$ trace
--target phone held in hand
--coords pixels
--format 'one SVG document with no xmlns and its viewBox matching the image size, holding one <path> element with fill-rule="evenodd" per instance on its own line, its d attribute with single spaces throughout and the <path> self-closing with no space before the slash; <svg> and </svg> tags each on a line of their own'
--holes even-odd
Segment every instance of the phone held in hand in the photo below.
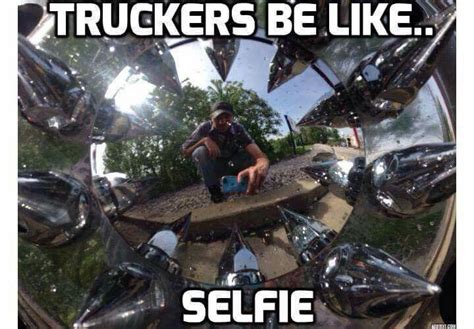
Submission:
<svg viewBox="0 0 474 329">
<path fill-rule="evenodd" d="M 239 183 L 237 179 L 237 176 L 223 176 L 221 179 L 221 184 L 222 192 L 225 193 L 245 193 L 247 190 L 247 179 L 244 179 Z"/>
</svg>

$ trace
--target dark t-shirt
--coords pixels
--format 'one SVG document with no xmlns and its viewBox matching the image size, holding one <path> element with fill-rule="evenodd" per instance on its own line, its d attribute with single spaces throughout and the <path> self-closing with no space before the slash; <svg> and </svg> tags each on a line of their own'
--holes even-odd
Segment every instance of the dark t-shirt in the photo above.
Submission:
<svg viewBox="0 0 474 329">
<path fill-rule="evenodd" d="M 243 149 L 250 144 L 254 143 L 252 138 L 241 124 L 235 122 L 231 122 L 231 126 L 225 133 L 221 133 L 212 127 L 212 123 L 210 120 L 199 125 L 182 146 L 183 151 L 196 143 L 204 137 L 210 137 L 218 146 L 221 153 L 221 157 L 226 158 L 230 157 Z"/>
</svg>

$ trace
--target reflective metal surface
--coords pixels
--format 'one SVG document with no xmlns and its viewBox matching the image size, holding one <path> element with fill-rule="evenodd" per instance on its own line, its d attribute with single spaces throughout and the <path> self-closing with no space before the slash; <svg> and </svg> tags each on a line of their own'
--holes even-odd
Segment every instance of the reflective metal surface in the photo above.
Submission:
<svg viewBox="0 0 474 329">
<path fill-rule="evenodd" d="M 209 39 L 200 39 L 201 48 L 202 47 L 215 67 L 223 81 L 225 81 L 228 75 L 239 49 L 240 41 L 239 39 L 224 39 L 213 38 Z"/>
<path fill-rule="evenodd" d="M 456 191 L 456 145 L 451 143 L 431 144 L 419 145 L 406 149 L 390 152 L 370 164 L 365 171 L 362 186 L 362 191 L 358 207 L 364 207 L 366 211 L 372 207 L 379 213 L 389 217 L 409 217 L 422 212 L 437 203 L 445 200 Z"/>
<path fill-rule="evenodd" d="M 177 260 L 172 257 L 174 256 L 179 242 L 185 242 L 190 223 L 191 213 L 189 213 L 171 224 L 164 227 L 154 234 L 149 241 L 138 246 L 137 251 L 147 259 L 151 260 L 162 269 L 175 275 L 179 275 L 181 271 L 180 266 Z"/>
<path fill-rule="evenodd" d="M 23 36 L 18 37 L 18 53 L 19 57 L 18 76 L 19 103 L 22 115 L 32 124 L 48 132 L 55 133 L 67 139 L 83 142 L 88 142 L 91 138 L 92 126 L 94 122 L 95 112 L 94 101 L 91 96 L 73 74 L 66 64 L 59 59 L 34 47 Z"/>
<path fill-rule="evenodd" d="M 334 160 L 325 161 L 309 167 L 302 168 L 303 171 L 329 189 L 332 193 L 365 212 L 370 211 L 381 216 L 394 217 L 412 217 L 437 203 L 445 200 L 455 192 L 456 170 L 456 152 L 454 143 L 424 144 L 400 150 L 387 153 L 374 161 L 365 168 L 365 158 L 355 158 L 353 162 L 344 160 L 340 161 Z"/>
<path fill-rule="evenodd" d="M 362 244 L 346 244 L 334 248 L 327 256 L 322 266 L 319 281 L 321 298 L 333 311 L 351 317 L 380 317 L 390 314 L 441 292 L 440 287 L 427 281 L 405 267 L 395 259 L 382 251 Z"/>
<path fill-rule="evenodd" d="M 336 232 L 319 221 L 297 213 L 282 207 L 278 207 L 281 213 L 288 239 L 291 243 L 297 255 L 300 264 L 304 264 L 316 258 L 317 255 L 333 241 L 337 234 Z"/>
<path fill-rule="evenodd" d="M 350 184 L 348 177 L 353 165 L 353 161 L 341 160 L 340 161 L 334 160 L 329 160 L 307 167 L 303 167 L 301 170 L 330 190 L 334 194 L 341 198 L 345 198 L 346 192 Z"/>
<path fill-rule="evenodd" d="M 18 225 L 19 237 L 39 245 L 52 246 L 57 246 L 70 241 L 84 230 L 90 221 L 90 196 L 88 190 L 80 182 L 69 176 L 64 174 L 53 172 L 29 171 L 21 171 L 18 177 Z"/>
<path fill-rule="evenodd" d="M 269 93 L 294 77 L 302 73 L 308 68 L 312 61 L 316 58 L 312 53 L 289 40 L 283 39 L 277 39 L 276 43 L 277 51 L 272 60 L 270 67 L 267 89 Z"/>
<path fill-rule="evenodd" d="M 432 38 L 420 37 L 394 39 L 385 43 L 376 53 L 365 58 L 353 72 L 346 83 L 346 88 L 342 88 L 318 105 L 304 116 L 300 121 L 299 125 L 329 125 L 337 127 L 358 127 L 362 124 L 366 125 L 377 123 L 387 118 L 398 116 L 405 106 L 412 102 L 420 88 L 424 85 L 435 69 L 437 60 L 446 44 L 453 29 L 455 20 L 455 6 L 454 5 L 435 16 L 428 18 L 423 24 L 435 25 L 436 35 Z"/>
<path fill-rule="evenodd" d="M 219 273 L 215 283 L 219 286 L 228 286 L 232 287 L 237 286 L 252 285 L 260 283 L 264 281 L 264 278 L 259 269 L 257 258 L 251 248 L 245 240 L 237 226 L 234 226 L 230 237 L 228 243 L 219 263 Z"/>
<path fill-rule="evenodd" d="M 136 264 L 129 264 L 125 263 L 120 266 L 104 273 L 96 279 L 94 285 L 78 318 L 74 324 L 74 328 L 102 328 L 107 327 L 122 328 L 157 327 L 160 321 L 160 317 L 166 309 L 167 304 L 165 298 L 165 293 L 160 282 L 150 270 Z"/>
<path fill-rule="evenodd" d="M 320 289 L 320 299 L 314 300 L 316 327 L 363 328 L 405 327 L 424 301 L 439 292 L 436 282 L 454 231 L 453 194 L 455 190 L 455 147 L 452 121 L 453 97 L 443 89 L 447 71 L 435 80 L 428 77 L 439 72 L 437 64 L 449 68 L 456 49 L 452 46 L 455 11 L 454 6 L 433 19 L 440 22 L 436 40 L 413 38 L 384 43 L 379 39 L 309 39 L 291 38 L 268 40 L 260 30 L 254 40 L 210 40 L 112 39 L 55 39 L 49 31 L 41 39 L 35 32 L 28 40 L 19 36 L 19 236 L 20 313 L 36 325 L 39 318 L 55 327 L 168 327 L 181 322 L 180 293 L 191 287 L 242 287 L 247 297 L 257 288 Z M 230 222 L 205 222 L 193 213 L 172 224 L 188 204 L 175 201 L 174 216 L 166 222 L 155 221 L 153 213 L 159 211 L 153 201 L 168 195 L 159 188 L 168 182 L 150 174 L 167 173 L 159 177 L 171 180 L 174 168 L 154 166 L 157 158 L 178 158 L 178 144 L 165 145 L 166 138 L 183 137 L 199 123 L 195 113 L 206 110 L 210 101 L 227 85 L 211 82 L 220 78 L 230 84 L 237 81 L 245 86 L 245 97 L 261 100 L 298 120 L 313 107 L 303 123 L 338 127 L 362 125 L 364 157 L 339 159 L 327 155 L 300 165 L 331 192 L 355 207 L 337 231 L 326 221 L 312 221 L 314 210 L 337 217 L 340 211 L 336 203 L 328 205 L 317 196 L 296 211 L 283 208 L 265 218 L 265 231 L 252 227 L 244 231 L 246 239 L 236 226 L 229 238 Z M 187 279 L 182 264 L 182 250 L 219 250 L 217 258 L 204 252 L 198 258 L 219 264 L 214 285 Z M 289 268 L 282 275 L 266 276 L 264 271 L 285 261 L 276 251 L 278 246 L 297 267 Z M 185 237 L 197 225 L 206 225 L 210 242 Z M 114 145 L 120 159 L 130 155 L 127 172 L 107 157 Z M 225 226 L 221 237 L 229 241 L 218 241 L 213 230 Z M 239 120 L 248 125 L 261 121 L 240 115 Z M 393 54 L 404 44 L 409 51 L 403 56 Z M 236 222 L 244 228 L 249 218 L 241 215 Z M 267 318 L 267 327 L 276 327 L 274 315 Z M 214 89 L 204 101 L 197 96 Z M 177 163 L 184 172 L 192 170 L 183 163 Z M 264 253 L 255 240 L 264 240 Z M 188 64 L 190 53 L 197 60 Z M 438 4 L 429 9 L 447 8 Z M 266 138 L 275 133 L 268 128 Z M 365 62 L 360 60 L 374 52 Z M 197 196 L 203 191 L 191 190 Z M 146 166 L 133 166 L 140 161 Z"/>
<path fill-rule="evenodd" d="M 146 38 L 135 38 L 128 36 L 120 39 L 105 39 L 104 43 L 111 52 L 118 52 L 128 65 L 135 70 L 145 75 L 146 79 L 151 83 L 173 93 L 182 94 L 181 86 L 177 74 L 174 60 L 165 41 L 156 39 Z"/>
<path fill-rule="evenodd" d="M 34 3 L 26 3 L 18 6 L 18 33 L 24 36 L 28 36 L 36 27 L 40 21 L 43 16 L 44 12 L 42 6 Z"/>
</svg>

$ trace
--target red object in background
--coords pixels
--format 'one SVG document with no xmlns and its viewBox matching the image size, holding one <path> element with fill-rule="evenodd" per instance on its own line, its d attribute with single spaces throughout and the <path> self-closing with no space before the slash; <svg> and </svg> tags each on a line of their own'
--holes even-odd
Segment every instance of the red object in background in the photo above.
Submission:
<svg viewBox="0 0 474 329">
<path fill-rule="evenodd" d="M 357 146 L 355 147 L 360 148 L 360 142 L 357 130 L 358 129 L 354 127 L 353 130 L 355 137 Z"/>
</svg>

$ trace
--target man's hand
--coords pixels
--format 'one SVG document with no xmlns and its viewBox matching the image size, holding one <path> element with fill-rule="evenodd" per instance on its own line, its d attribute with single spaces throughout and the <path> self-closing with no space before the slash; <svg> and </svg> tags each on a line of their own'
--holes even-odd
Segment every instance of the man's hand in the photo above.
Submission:
<svg viewBox="0 0 474 329">
<path fill-rule="evenodd" d="M 204 137 L 202 140 L 202 143 L 207 149 L 211 158 L 217 158 L 219 155 L 220 157 L 220 150 L 218 146 L 212 139 L 208 137 Z"/>
<path fill-rule="evenodd" d="M 249 194 L 254 194 L 262 185 L 268 173 L 269 163 L 268 159 L 264 158 L 260 158 L 256 160 L 256 164 L 242 171 L 238 174 L 237 179 L 240 184 L 243 178 L 248 177 L 248 187 L 246 193 Z"/>
</svg>

